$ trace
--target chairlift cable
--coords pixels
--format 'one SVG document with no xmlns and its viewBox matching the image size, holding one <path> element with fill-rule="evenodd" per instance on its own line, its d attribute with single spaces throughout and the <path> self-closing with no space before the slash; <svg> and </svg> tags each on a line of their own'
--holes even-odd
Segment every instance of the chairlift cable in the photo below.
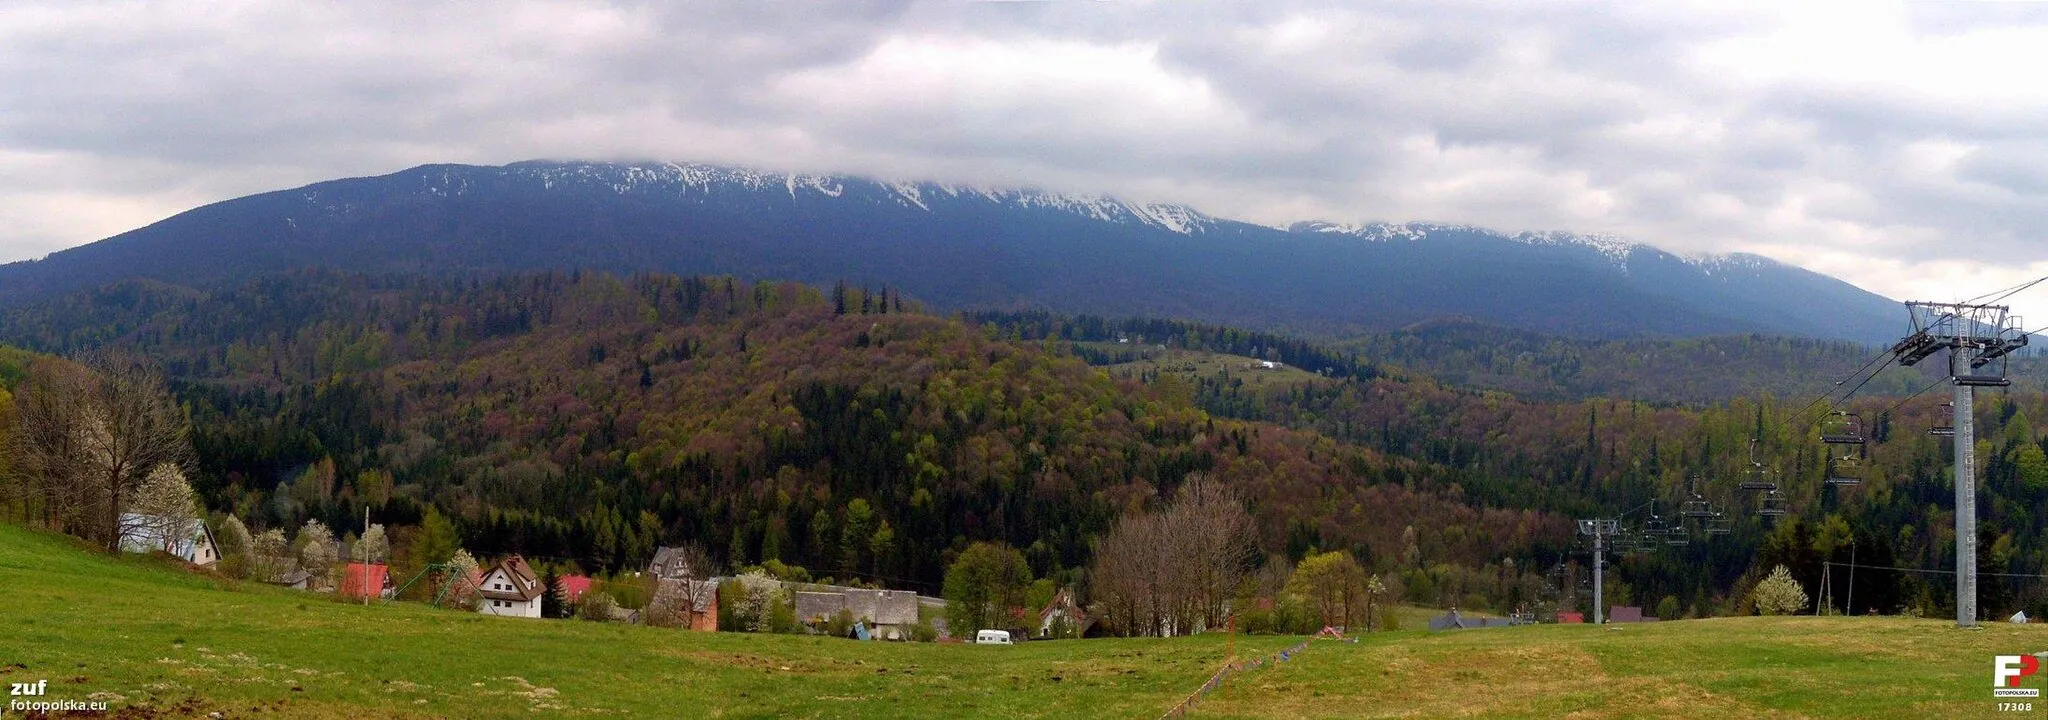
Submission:
<svg viewBox="0 0 2048 720">
<path fill-rule="evenodd" d="M 2011 296 L 2034 286 L 2048 280 L 2048 275 L 2008 290 L 1983 304 L 1995 304 Z"/>
<path fill-rule="evenodd" d="M 1877 374 L 1881 373 L 1884 366 L 1877 365 L 1879 361 L 1891 354 L 1888 349 L 1880 348 L 1879 352 L 1846 378 L 1835 383 L 1833 388 L 1821 394 L 1815 398 L 1806 406 L 1792 416 L 1795 421 L 1839 391 L 1840 386 L 1870 370 L 1874 366 L 1878 366 L 1878 371 L 1871 374 L 1850 391 L 1851 395 Z M 1846 400 L 1848 396 L 1844 396 L 1842 399 L 1830 404 L 1827 410 L 1831 410 L 1840 402 Z"/>
</svg>

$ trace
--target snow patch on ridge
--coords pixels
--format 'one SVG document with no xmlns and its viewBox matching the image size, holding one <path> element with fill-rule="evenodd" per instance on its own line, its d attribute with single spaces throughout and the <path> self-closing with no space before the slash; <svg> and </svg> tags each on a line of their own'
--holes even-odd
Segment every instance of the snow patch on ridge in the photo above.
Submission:
<svg viewBox="0 0 2048 720">
<path fill-rule="evenodd" d="M 511 164 L 497 170 L 511 178 L 535 183 L 543 189 L 576 186 L 604 188 L 620 195 L 654 193 L 688 196 L 779 189 L 794 202 L 816 197 L 833 198 L 855 197 L 870 202 L 892 203 L 925 212 L 937 212 L 933 203 L 940 196 L 1067 213 L 1100 222 L 1142 224 L 1181 234 L 1202 233 L 1214 225 L 1215 219 L 1186 206 L 1166 204 L 1136 204 L 1101 195 L 1055 193 L 1020 189 L 997 189 L 870 179 L 866 178 L 765 172 L 724 166 L 666 163 L 653 164 L 557 163 L 536 161 Z M 429 177 L 430 192 L 444 193 L 455 186 L 453 179 L 444 176 L 437 182 Z"/>
</svg>

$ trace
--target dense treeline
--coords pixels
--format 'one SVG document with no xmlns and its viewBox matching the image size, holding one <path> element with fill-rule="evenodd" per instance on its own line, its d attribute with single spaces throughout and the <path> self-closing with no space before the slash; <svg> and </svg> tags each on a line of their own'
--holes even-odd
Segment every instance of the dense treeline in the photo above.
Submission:
<svg viewBox="0 0 2048 720">
<path fill-rule="evenodd" d="M 1947 439 L 1930 436 L 1948 387 L 1907 399 L 1931 384 L 1922 371 L 1895 368 L 1882 374 L 1843 407 L 1867 417 L 1873 439 L 1864 485 L 1838 488 L 1822 482 L 1831 461 L 1818 436 L 1828 403 L 1810 404 L 1811 394 L 1783 402 L 1766 393 L 1693 406 L 1602 397 L 1573 402 L 1544 402 L 1502 392 L 1460 388 L 1426 378 L 1397 375 L 1261 386 L 1225 372 L 1193 379 L 1196 403 L 1219 416 L 1276 423 L 1430 466 L 1468 502 L 1585 518 L 1659 501 L 1632 516 L 1638 522 L 1657 508 L 1670 518 L 1693 486 L 1735 520 L 1732 535 L 1626 559 L 1612 597 L 1653 607 L 1668 597 L 1685 613 L 1745 612 L 1747 592 L 1774 564 L 1783 563 L 1815 594 L 1826 562 L 1897 566 L 1937 572 L 1862 571 L 1854 579 L 1857 611 L 1952 613 L 1953 582 L 1938 570 L 1953 567 L 1953 508 Z M 2041 503 L 2048 488 L 2047 444 L 2026 419 L 2048 410 L 2029 381 L 2036 360 L 2015 362 L 2016 389 L 1979 394 L 1982 572 L 2015 575 L 2048 574 L 2048 546 Z M 1623 367 L 1685 367 L 1682 373 L 1719 379 L 1710 393 L 1737 392 L 1747 356 L 1764 357 L 1789 371 L 1812 359 L 1847 375 L 1876 351 L 1851 345 L 1770 337 L 1581 344 L 1619 357 Z M 1586 573 L 1574 560 L 1551 569 L 1545 583 L 1519 586 L 1481 581 L 1475 598 L 1584 602 Z M 1755 515 L 1760 497 L 1735 490 L 1751 460 L 1751 438 L 1758 440 L 1756 459 L 1778 476 L 1794 515 L 1775 523 Z M 1985 582 L 1985 613 L 2048 610 L 2048 584 L 2037 578 L 2009 577 Z M 1466 593 L 1442 582 L 1469 583 L 1454 567 L 1434 572 L 1422 561 L 1407 572 L 1409 594 L 1448 600 Z M 1521 357 L 1533 370 L 1579 375 L 1576 363 Z M 1412 356 L 1454 356 L 1471 348 L 1455 342 L 1415 348 Z M 1438 529 L 1422 527 L 1415 542 L 1426 558 Z M 1185 378 L 1140 374 L 1145 380 L 1179 385 Z M 1838 598 L 1848 597 L 1845 572 L 1833 580 Z M 1828 381 L 1802 387 L 1809 394 L 1833 387 Z M 1194 349 L 1233 352 L 1229 347 L 1196 344 Z M 1540 552 L 1523 561 L 1552 562 Z"/>
<path fill-rule="evenodd" d="M 890 291 L 743 283 L 727 278 L 555 274 L 460 282 L 303 272 L 206 295 L 129 285 L 18 313 L 6 321 L 10 338 L 53 353 L 108 341 L 140 350 L 161 362 L 192 417 L 199 458 L 192 483 L 211 507 L 231 511 L 258 527 L 296 527 L 310 517 L 343 528 L 367 506 L 378 520 L 403 527 L 437 509 L 454 519 L 468 547 L 481 555 L 514 550 L 599 571 L 633 567 L 658 545 L 700 540 L 734 568 L 773 559 L 827 576 L 936 590 L 948 559 L 974 541 L 1001 541 L 1022 549 L 1036 577 L 1073 576 L 1090 561 L 1090 544 L 1118 515 L 1173 495 L 1184 477 L 1202 472 L 1248 499 L 1267 552 L 1306 552 L 1292 537 L 1366 558 L 1391 556 L 1410 523 L 1446 531 L 1431 559 L 1476 571 L 1505 556 L 1545 548 L 1553 557 L 1567 537 L 1565 518 L 1467 503 L 1442 468 L 1275 426 L 1213 417 L 1194 406 L 1189 388 L 1119 381 L 1063 353 L 917 312 Z"/>
</svg>

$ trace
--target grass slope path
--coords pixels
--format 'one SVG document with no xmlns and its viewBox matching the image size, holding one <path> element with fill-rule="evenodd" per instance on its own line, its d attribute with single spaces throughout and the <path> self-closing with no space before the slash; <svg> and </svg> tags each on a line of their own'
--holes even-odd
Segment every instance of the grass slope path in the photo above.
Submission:
<svg viewBox="0 0 2048 720">
<path fill-rule="evenodd" d="M 1267 717 L 1707 718 L 1723 719 L 1759 717 L 1922 718 L 2022 717 L 1999 711 L 1991 693 L 1992 655 L 2048 651 L 2048 625 L 1989 624 L 1979 630 L 1957 630 L 1946 620 L 1817 617 L 1730 618 L 1620 626 L 1557 625 L 1434 633 L 1412 632 L 1370 634 L 1357 643 L 1318 643 L 1315 651 L 1227 684 L 1205 697 L 1189 716 L 1204 718 Z M 2048 711 L 2037 699 L 2030 717 Z M 2042 687 L 2036 676 L 2026 686 Z"/>
<path fill-rule="evenodd" d="M 1010 647 L 869 643 L 814 637 L 692 633 L 641 627 L 486 617 L 407 604 L 365 607 L 334 602 L 321 596 L 247 584 L 233 585 L 144 558 L 111 558 L 60 537 L 0 524 L 0 682 L 49 681 L 48 700 L 108 698 L 119 717 L 380 717 L 1150 717 L 1204 679 L 1228 654 L 1227 638 L 1037 642 Z M 1271 652 L 1300 640 L 1279 637 L 1240 639 L 1243 650 Z"/>
</svg>

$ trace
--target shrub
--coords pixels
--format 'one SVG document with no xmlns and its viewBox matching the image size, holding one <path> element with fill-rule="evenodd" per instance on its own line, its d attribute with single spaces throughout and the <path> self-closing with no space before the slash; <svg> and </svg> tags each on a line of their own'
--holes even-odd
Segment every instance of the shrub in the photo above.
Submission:
<svg viewBox="0 0 2048 720">
<path fill-rule="evenodd" d="M 842 608 L 837 614 L 829 618 L 825 624 L 825 632 L 829 635 L 841 638 L 847 637 L 851 634 L 855 620 L 850 610 Z"/>
<path fill-rule="evenodd" d="M 1770 575 L 1756 585 L 1751 596 L 1758 613 L 1762 615 L 1786 615 L 1795 613 L 1807 607 L 1808 597 L 1798 582 L 1792 578 L 1788 569 L 1782 564 L 1775 567 Z"/>
<path fill-rule="evenodd" d="M 578 604 L 577 617 L 586 621 L 599 622 L 612 622 L 615 618 L 615 612 L 618 607 L 617 601 L 609 594 L 593 590 L 585 593 Z"/>
</svg>

